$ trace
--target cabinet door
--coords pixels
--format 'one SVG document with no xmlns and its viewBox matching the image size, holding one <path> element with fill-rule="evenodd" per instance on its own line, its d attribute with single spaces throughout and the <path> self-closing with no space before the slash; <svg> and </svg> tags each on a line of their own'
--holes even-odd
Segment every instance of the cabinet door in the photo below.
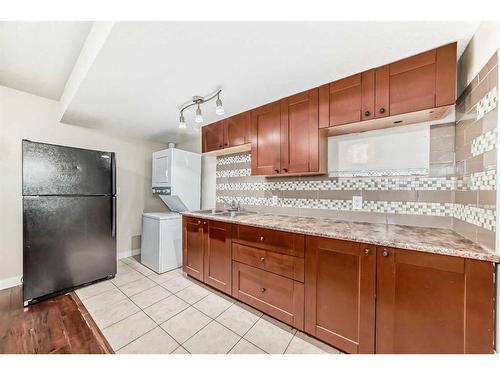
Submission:
<svg viewBox="0 0 500 375">
<path fill-rule="evenodd" d="M 358 122 L 364 120 L 368 120 L 374 118 L 375 94 L 375 71 L 371 70 L 366 72 L 358 74 L 324 85 L 319 88 L 319 128 L 334 126 Z"/>
<path fill-rule="evenodd" d="M 202 152 L 208 152 L 218 150 L 224 148 L 224 125 L 222 120 L 218 122 L 213 124 L 207 125 L 202 127 Z"/>
<path fill-rule="evenodd" d="M 251 111 L 251 130 L 252 142 L 251 151 L 252 155 L 251 166 L 251 171 L 252 175 L 268 175 L 280 173 L 280 102 L 278 101 L 273 103 L 263 106 Z"/>
<path fill-rule="evenodd" d="M 305 331 L 314 336 L 348 353 L 374 353 L 375 322 L 376 248 L 372 245 L 365 245 L 357 243 L 324 238 L 307 236 L 307 243 L 305 273 Z"/>
<path fill-rule="evenodd" d="M 390 100 L 390 115 L 394 115 L 427 109 L 435 107 L 436 83 L 436 50 L 431 50 L 409 58 L 390 64 L 389 70 Z"/>
<path fill-rule="evenodd" d="M 231 224 L 217 221 L 208 221 L 205 227 L 204 266 L 204 282 L 211 286 L 231 295 Z"/>
<path fill-rule="evenodd" d="M 247 111 L 228 118 L 224 120 L 224 147 L 230 147 L 242 145 L 250 142 L 250 111 Z"/>
<path fill-rule="evenodd" d="M 290 173 L 313 172 L 319 170 L 319 139 L 318 116 L 318 89 L 314 89 L 291 96 L 280 101 L 281 109 L 281 173 Z"/>
<path fill-rule="evenodd" d="M 183 271 L 189 275 L 203 282 L 204 255 L 203 222 L 201 219 L 183 216 L 183 238 L 182 236 L 183 244 Z"/>
<path fill-rule="evenodd" d="M 389 116 L 389 103 L 390 99 L 389 86 L 389 65 L 386 65 L 375 69 L 375 95 L 374 118 L 381 118 Z"/>
<path fill-rule="evenodd" d="M 493 298 L 494 290 L 493 275 L 494 269 L 492 263 L 465 259 L 456 257 L 389 248 L 377 248 L 377 257 L 376 353 L 493 353 Z"/>
</svg>

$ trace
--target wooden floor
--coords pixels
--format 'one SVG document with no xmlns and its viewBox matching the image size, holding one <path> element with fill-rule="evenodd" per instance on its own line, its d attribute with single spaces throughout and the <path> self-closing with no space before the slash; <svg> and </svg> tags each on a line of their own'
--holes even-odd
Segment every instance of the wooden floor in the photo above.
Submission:
<svg viewBox="0 0 500 375">
<path fill-rule="evenodd" d="M 16 287 L 0 291 L 0 353 L 24 353 L 28 354 L 45 353 L 53 353 L 96 354 L 113 353 L 113 351 L 76 295 L 72 293 L 61 295 L 24 308 L 22 301 L 22 287 Z"/>
</svg>

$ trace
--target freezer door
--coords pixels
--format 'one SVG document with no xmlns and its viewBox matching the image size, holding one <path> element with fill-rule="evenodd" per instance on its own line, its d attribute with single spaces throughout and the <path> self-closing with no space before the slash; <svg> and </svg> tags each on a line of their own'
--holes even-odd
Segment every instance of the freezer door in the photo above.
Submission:
<svg viewBox="0 0 500 375">
<path fill-rule="evenodd" d="M 114 153 L 88 150 L 34 142 L 23 140 L 23 195 L 114 195 Z"/>
<path fill-rule="evenodd" d="M 23 259 L 23 282 L 24 300 L 26 301 L 116 274 L 116 240 L 114 236 L 114 218 L 115 198 L 103 196 L 77 197 L 63 197 L 44 196 L 34 197 L 28 196 L 23 198 L 23 240 L 24 244 Z"/>
</svg>

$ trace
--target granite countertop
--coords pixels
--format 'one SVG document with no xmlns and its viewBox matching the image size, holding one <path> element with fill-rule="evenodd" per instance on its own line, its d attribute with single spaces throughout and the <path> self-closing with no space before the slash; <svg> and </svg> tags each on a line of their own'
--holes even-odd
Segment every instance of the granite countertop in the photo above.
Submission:
<svg viewBox="0 0 500 375">
<path fill-rule="evenodd" d="M 345 221 L 328 218 L 281 215 L 265 213 L 251 213 L 234 217 L 224 216 L 202 212 L 183 212 L 182 215 L 206 219 L 248 225 L 258 227 L 318 236 L 366 243 L 384 246 L 473 259 L 496 262 L 500 262 L 500 255 L 471 241 L 451 230 L 445 229 L 371 223 Z"/>
</svg>

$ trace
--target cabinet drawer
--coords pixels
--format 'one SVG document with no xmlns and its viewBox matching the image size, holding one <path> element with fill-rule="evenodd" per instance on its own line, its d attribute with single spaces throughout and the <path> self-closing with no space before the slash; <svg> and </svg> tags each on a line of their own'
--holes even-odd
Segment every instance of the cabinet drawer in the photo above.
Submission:
<svg viewBox="0 0 500 375">
<path fill-rule="evenodd" d="M 233 288 L 232 295 L 239 300 L 252 306 L 298 329 L 303 330 L 304 324 L 304 284 L 269 272 L 237 262 L 233 261 Z"/>
<path fill-rule="evenodd" d="M 251 247 L 244 245 L 233 243 L 232 248 L 232 259 L 242 263 L 284 276 L 304 283 L 304 258 L 301 258 L 265 250 Z"/>
<path fill-rule="evenodd" d="M 305 236 L 300 234 L 293 233 L 274 230 L 242 225 L 233 225 L 233 242 L 266 250 L 274 251 L 282 254 L 301 257 L 304 257 L 304 250 Z"/>
</svg>

